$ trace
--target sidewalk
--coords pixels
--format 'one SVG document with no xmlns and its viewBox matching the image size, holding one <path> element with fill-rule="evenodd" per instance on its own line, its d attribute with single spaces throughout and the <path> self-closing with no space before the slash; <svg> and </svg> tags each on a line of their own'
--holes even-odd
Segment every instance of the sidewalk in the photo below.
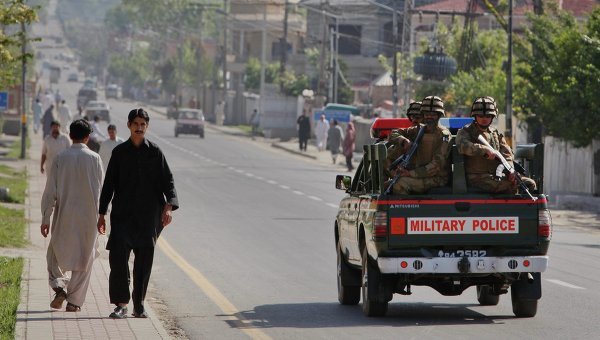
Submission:
<svg viewBox="0 0 600 340">
<path fill-rule="evenodd" d="M 51 311 L 49 304 L 54 295 L 48 284 L 46 265 L 46 251 L 50 237 L 44 239 L 40 233 L 41 218 L 40 203 L 45 184 L 45 176 L 39 172 L 39 159 L 41 154 L 42 142 L 41 135 L 29 132 L 31 146 L 28 152 L 30 159 L 9 162 L 12 167 L 26 167 L 29 178 L 28 196 L 24 205 L 26 217 L 29 222 L 29 228 L 26 232 L 31 244 L 27 249 L 0 249 L 0 256 L 21 256 L 25 258 L 25 262 L 21 286 L 21 301 L 17 310 L 17 321 L 15 339 L 145 339 L 170 339 L 156 314 L 151 308 L 150 304 L 147 300 L 145 306 L 149 315 L 148 319 L 129 318 L 124 320 L 114 320 L 107 317 L 115 307 L 109 303 L 108 290 L 108 255 L 104 248 L 106 237 L 101 235 L 101 256 L 95 261 L 91 280 L 85 303 L 80 312 Z M 9 163 L 1 159 L 0 163 Z"/>
</svg>

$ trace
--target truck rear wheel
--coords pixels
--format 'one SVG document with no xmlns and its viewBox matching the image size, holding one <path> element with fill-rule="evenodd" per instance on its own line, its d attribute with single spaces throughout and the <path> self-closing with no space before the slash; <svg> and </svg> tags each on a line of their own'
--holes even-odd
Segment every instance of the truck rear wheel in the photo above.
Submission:
<svg viewBox="0 0 600 340">
<path fill-rule="evenodd" d="M 533 317 L 536 315 L 537 311 L 538 300 L 532 299 L 527 299 L 517 298 L 511 290 L 511 296 L 513 313 L 518 317 Z"/>
<path fill-rule="evenodd" d="M 375 316 L 383 316 L 386 314 L 388 307 L 388 301 L 379 301 L 379 297 L 383 295 L 379 293 L 382 288 L 382 278 L 378 268 L 369 258 L 366 246 L 363 251 L 362 262 L 362 308 L 365 315 L 370 317 Z"/>
<path fill-rule="evenodd" d="M 349 285 L 345 284 L 345 278 L 350 278 L 359 283 L 360 283 L 360 272 L 350 266 L 345 260 L 341 251 L 341 248 L 338 243 L 337 252 L 337 277 L 338 299 L 339 303 L 343 305 L 357 305 L 360 301 L 360 297 L 361 289 L 360 285 Z"/>
<path fill-rule="evenodd" d="M 492 294 L 492 290 L 490 286 L 484 285 L 477 285 L 476 290 L 477 288 L 477 299 L 481 306 L 494 306 L 498 304 L 499 302 L 499 295 L 496 295 Z"/>
</svg>

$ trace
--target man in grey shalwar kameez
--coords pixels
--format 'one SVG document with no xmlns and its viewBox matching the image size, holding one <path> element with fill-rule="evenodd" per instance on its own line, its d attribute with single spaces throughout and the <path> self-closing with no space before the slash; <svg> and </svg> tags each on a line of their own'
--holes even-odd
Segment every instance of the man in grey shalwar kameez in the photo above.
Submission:
<svg viewBox="0 0 600 340">
<path fill-rule="evenodd" d="M 70 136 L 73 141 L 73 145 L 56 156 L 53 162 L 42 198 L 41 208 L 42 212 L 41 234 L 46 238 L 50 230 L 50 216 L 53 215 L 51 234 L 47 254 L 47 265 L 50 286 L 57 293 L 50 306 L 55 309 L 61 309 L 65 299 L 68 303 L 65 311 L 78 312 L 85 299 L 92 270 L 93 261 L 98 254 L 97 247 L 98 232 L 96 226 L 98 215 L 99 199 L 103 176 L 103 168 L 100 156 L 88 148 L 86 144 L 92 128 L 87 121 L 80 119 L 70 124 Z"/>
</svg>

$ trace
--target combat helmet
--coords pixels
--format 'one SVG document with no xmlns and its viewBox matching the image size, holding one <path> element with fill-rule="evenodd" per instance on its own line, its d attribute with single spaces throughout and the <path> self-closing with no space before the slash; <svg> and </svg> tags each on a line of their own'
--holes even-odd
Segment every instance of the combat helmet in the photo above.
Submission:
<svg viewBox="0 0 600 340">
<path fill-rule="evenodd" d="M 472 117 L 479 114 L 492 115 L 493 117 L 497 117 L 497 105 L 493 97 L 485 96 L 487 97 L 480 97 L 475 100 L 472 105 L 471 112 Z"/>
<path fill-rule="evenodd" d="M 427 96 L 422 100 L 420 109 L 420 113 L 429 112 L 437 112 L 440 117 L 445 115 L 444 103 L 443 102 L 441 98 L 437 96 Z"/>
<path fill-rule="evenodd" d="M 422 101 L 415 101 L 410 103 L 406 113 L 407 116 L 410 117 L 412 115 L 420 114 L 421 102 Z"/>
</svg>

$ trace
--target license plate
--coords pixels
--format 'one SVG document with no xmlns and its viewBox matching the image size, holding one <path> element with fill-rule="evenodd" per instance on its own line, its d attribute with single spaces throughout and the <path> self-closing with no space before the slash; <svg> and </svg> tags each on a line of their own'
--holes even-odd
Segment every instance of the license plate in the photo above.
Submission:
<svg viewBox="0 0 600 340">
<path fill-rule="evenodd" d="M 484 257 L 488 254 L 486 250 L 460 250 L 446 251 L 440 250 L 438 253 L 438 257 L 452 258 L 459 257 Z"/>
</svg>

